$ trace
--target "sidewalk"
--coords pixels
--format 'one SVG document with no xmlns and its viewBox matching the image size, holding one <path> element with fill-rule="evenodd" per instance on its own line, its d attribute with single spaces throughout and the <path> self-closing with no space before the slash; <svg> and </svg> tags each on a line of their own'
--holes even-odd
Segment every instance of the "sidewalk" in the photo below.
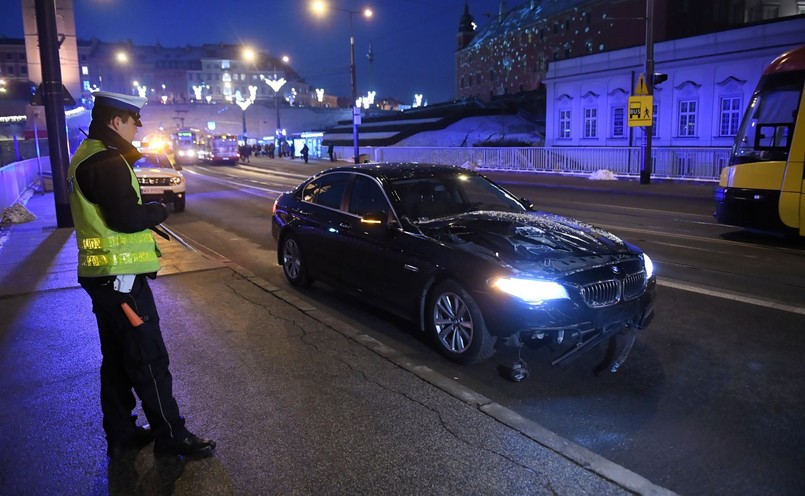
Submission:
<svg viewBox="0 0 805 496">
<path fill-rule="evenodd" d="M 177 241 L 160 241 L 164 268 L 153 285 L 174 378 L 175 395 L 191 430 L 219 442 L 215 457 L 199 461 L 155 461 L 149 445 L 139 453 L 133 465 L 122 467 L 107 464 L 98 396 L 99 349 L 96 326 L 88 297 L 75 281 L 76 250 L 73 229 L 57 228 L 53 193 L 32 196 L 27 205 L 37 220 L 2 228 L 0 235 L 0 438 L 0 492 L 7 494 L 496 494 L 671 494 L 666 490 L 558 436 L 423 366 L 409 362 L 395 351 L 347 326 L 336 317 L 302 302 L 292 291 L 281 290 L 226 260 L 213 258 Z"/>
</svg>

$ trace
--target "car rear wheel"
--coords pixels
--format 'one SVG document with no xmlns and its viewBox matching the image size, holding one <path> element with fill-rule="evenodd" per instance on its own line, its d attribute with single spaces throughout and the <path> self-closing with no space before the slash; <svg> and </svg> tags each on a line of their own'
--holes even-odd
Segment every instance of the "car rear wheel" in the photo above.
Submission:
<svg viewBox="0 0 805 496">
<path fill-rule="evenodd" d="M 482 313 L 470 294 L 454 281 L 448 279 L 438 284 L 431 293 L 426 307 L 429 332 L 439 352 L 454 362 L 465 364 L 477 363 L 486 359 L 494 354 L 494 346 L 495 340 L 488 331 Z"/>
<path fill-rule="evenodd" d="M 292 285 L 299 286 L 305 286 L 309 285 L 311 281 L 307 274 L 307 270 L 301 246 L 296 236 L 292 234 L 289 234 L 283 238 L 282 245 L 282 265 L 284 274 L 286 278 Z"/>
</svg>

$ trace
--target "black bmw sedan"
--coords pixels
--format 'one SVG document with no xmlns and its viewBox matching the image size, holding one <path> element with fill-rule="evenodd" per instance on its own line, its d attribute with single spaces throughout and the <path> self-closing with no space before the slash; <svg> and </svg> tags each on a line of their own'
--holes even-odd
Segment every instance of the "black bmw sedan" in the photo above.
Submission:
<svg viewBox="0 0 805 496">
<path fill-rule="evenodd" d="M 532 205 L 477 173 L 460 167 L 411 163 L 387 163 L 337 167 L 319 173 L 275 200 L 271 232 L 278 242 L 278 261 L 291 285 L 307 285 L 317 280 L 356 294 L 365 301 L 414 321 L 420 330 L 429 334 L 438 350 L 448 358 L 459 363 L 476 363 L 491 356 L 499 339 L 510 345 L 550 343 L 555 351 L 554 364 L 565 362 L 617 335 L 627 336 L 623 351 L 607 366 L 616 371 L 630 350 L 636 331 L 646 328 L 652 318 L 656 281 L 651 260 L 638 248 L 601 229 L 578 221 L 533 209 Z"/>
</svg>

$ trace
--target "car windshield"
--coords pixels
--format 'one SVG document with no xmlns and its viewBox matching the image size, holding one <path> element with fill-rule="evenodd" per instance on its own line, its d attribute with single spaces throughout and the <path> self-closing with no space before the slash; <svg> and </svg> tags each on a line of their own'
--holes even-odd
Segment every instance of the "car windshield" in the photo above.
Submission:
<svg viewBox="0 0 805 496">
<path fill-rule="evenodd" d="M 414 178 L 395 179 L 391 183 L 402 203 L 405 216 L 414 221 L 422 221 L 479 211 L 526 212 L 526 207 L 514 197 L 481 176 L 470 174 L 451 174 Z"/>
<path fill-rule="evenodd" d="M 174 169 L 167 155 L 161 154 L 155 154 L 153 155 L 145 155 L 140 159 L 134 162 L 133 167 L 146 168 L 161 168 Z"/>
</svg>

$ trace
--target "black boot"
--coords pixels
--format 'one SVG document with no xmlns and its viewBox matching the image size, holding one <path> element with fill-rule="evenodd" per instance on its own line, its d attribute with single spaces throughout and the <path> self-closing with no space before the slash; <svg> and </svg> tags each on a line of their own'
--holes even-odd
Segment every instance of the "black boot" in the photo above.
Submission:
<svg viewBox="0 0 805 496">
<path fill-rule="evenodd" d="M 204 457 L 213 455 L 216 444 L 214 440 L 200 438 L 193 434 L 189 433 L 186 437 L 179 439 L 156 439 L 154 447 L 154 454 L 157 456 L 173 456 L 177 455 L 193 457 Z"/>
</svg>

